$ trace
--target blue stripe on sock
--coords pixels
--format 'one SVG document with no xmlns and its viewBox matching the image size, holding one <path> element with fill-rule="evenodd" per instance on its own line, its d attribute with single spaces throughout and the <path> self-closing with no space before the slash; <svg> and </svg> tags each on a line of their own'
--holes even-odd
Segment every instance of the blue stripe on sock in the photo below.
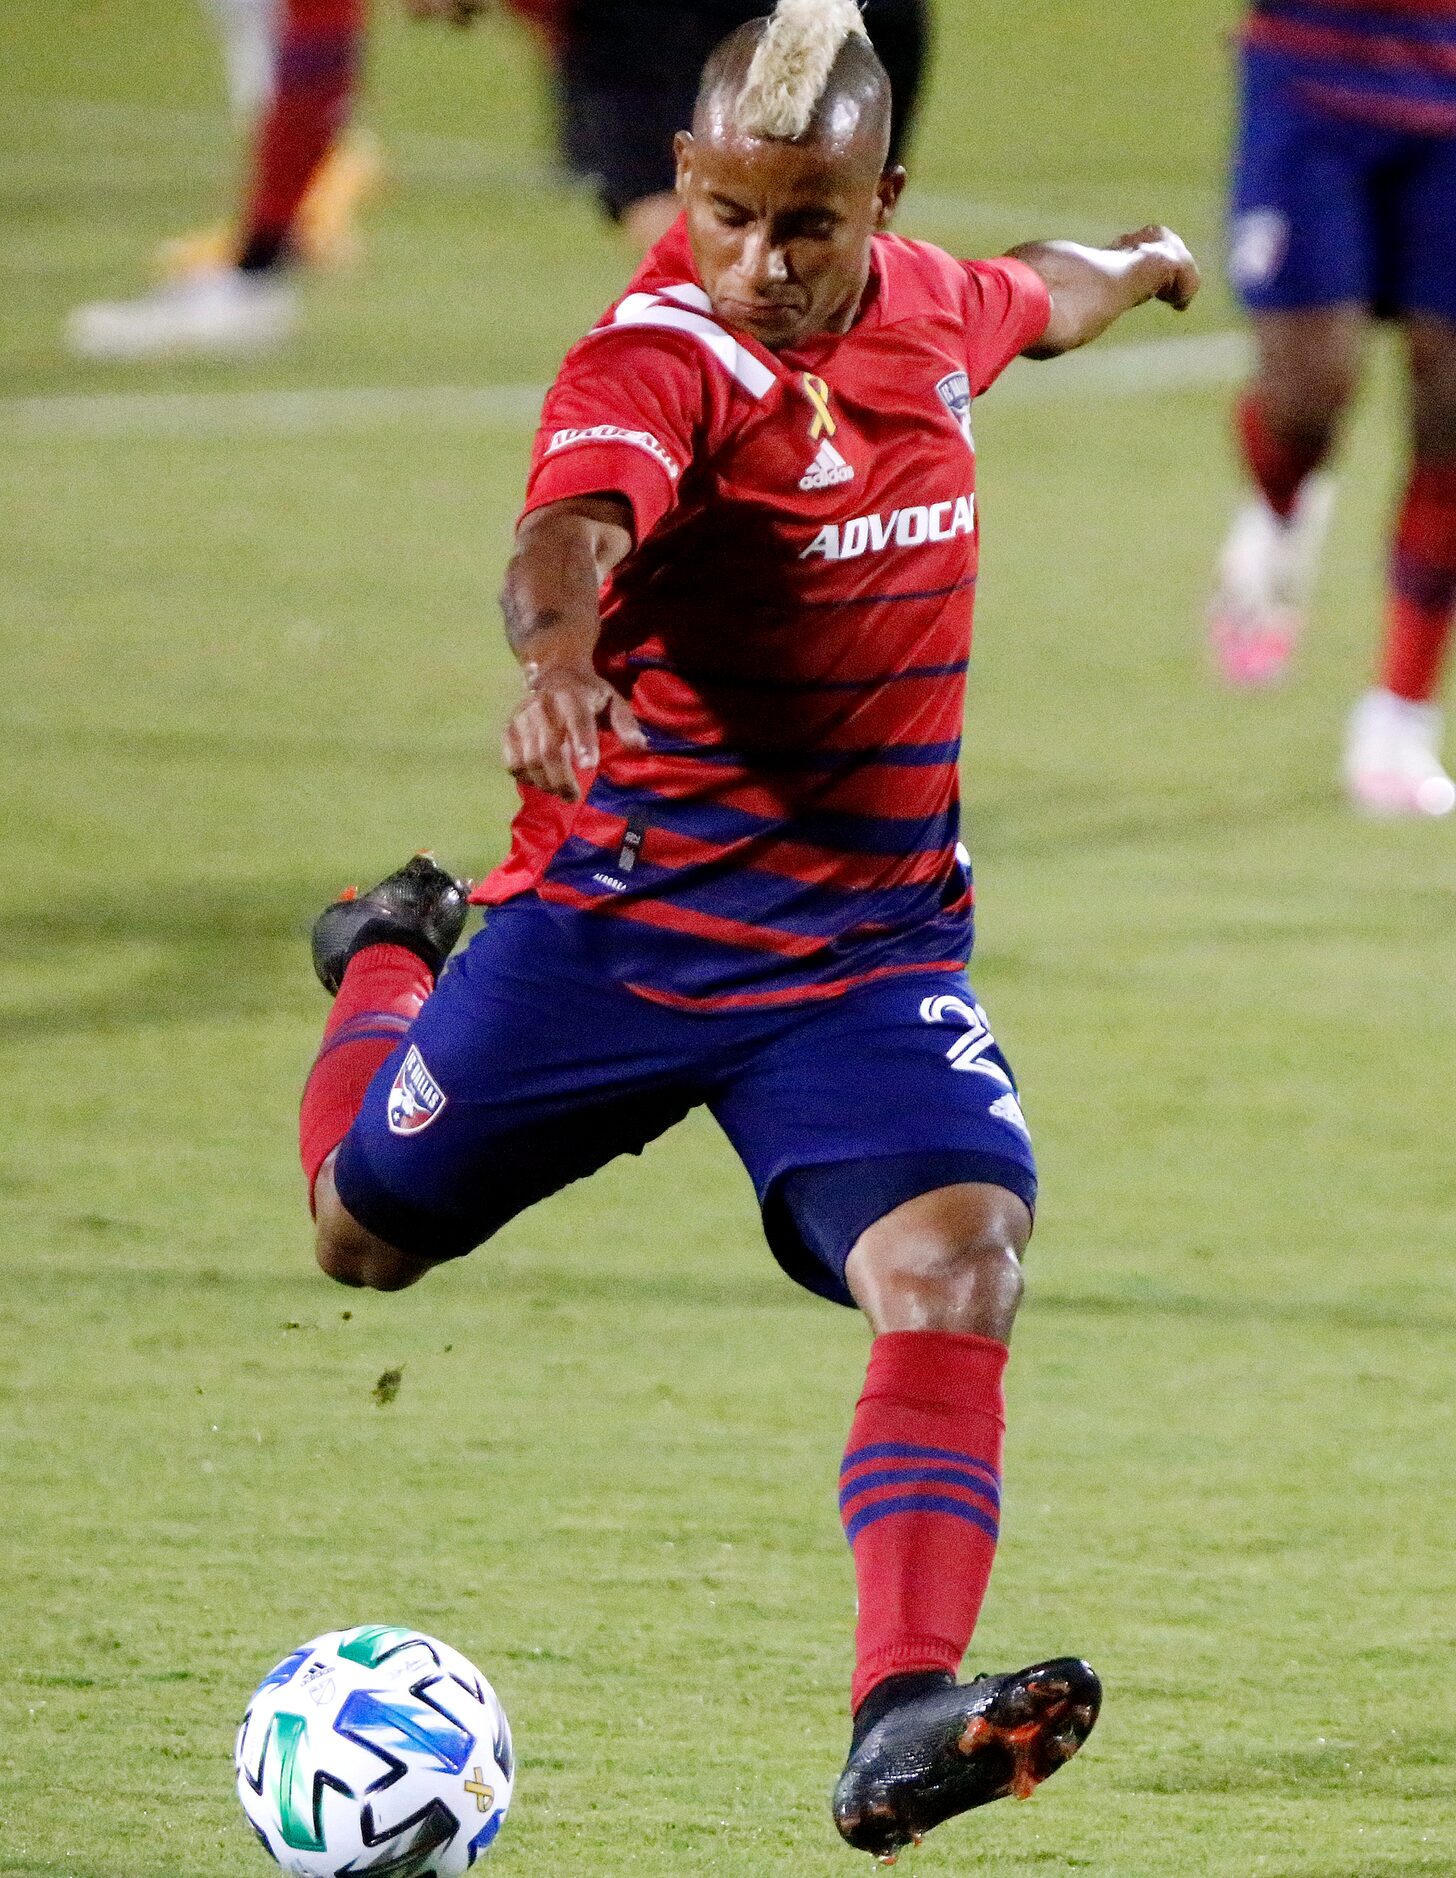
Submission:
<svg viewBox="0 0 1456 1878">
<path fill-rule="evenodd" d="M 394 1044 L 400 1041 L 409 1028 L 409 1019 L 392 1020 L 385 1016 L 371 1022 L 352 1020 L 330 1036 L 317 1053 L 315 1064 L 322 1061 L 336 1049 L 351 1044 L 372 1040 Z"/>
<path fill-rule="evenodd" d="M 996 1519 L 984 1512 L 959 1500 L 936 1494 L 914 1494 L 894 1497 L 871 1504 L 851 1517 L 844 1528 L 851 1546 L 863 1531 L 883 1518 L 911 1513 L 939 1513 L 952 1516 L 976 1527 L 994 1541 L 999 1536 L 999 1525 Z"/>
<path fill-rule="evenodd" d="M 907 1443 L 885 1443 L 872 1445 L 847 1453 L 842 1463 L 841 1473 L 862 1462 L 875 1459 L 944 1461 L 981 1472 L 994 1484 L 999 1485 L 999 1474 L 990 1464 L 958 1451 Z"/>
<path fill-rule="evenodd" d="M 880 1486 L 916 1482 L 932 1487 L 938 1484 L 961 1486 L 979 1495 L 993 1506 L 999 1508 L 1000 1498 L 997 1488 L 977 1474 L 967 1469 L 941 1464 L 932 1467 L 916 1466 L 881 1469 L 859 1476 L 842 1487 L 838 1501 L 842 1510 L 861 1493 Z"/>
</svg>

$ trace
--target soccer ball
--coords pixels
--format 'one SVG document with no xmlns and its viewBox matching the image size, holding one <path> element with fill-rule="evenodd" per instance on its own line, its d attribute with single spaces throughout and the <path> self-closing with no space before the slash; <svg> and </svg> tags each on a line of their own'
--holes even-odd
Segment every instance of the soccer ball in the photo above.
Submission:
<svg viewBox="0 0 1456 1878">
<path fill-rule="evenodd" d="M 509 1726 L 493 1689 L 467 1659 L 449 1646 L 409 1628 L 373 1625 L 325 1634 L 295 1651 L 276 1666 L 254 1692 L 238 1734 L 234 1755 L 239 1796 L 249 1823 L 271 1857 L 297 1878 L 347 1878 L 366 1872 L 385 1878 L 458 1878 L 491 1846 L 504 1820 L 513 1790 L 514 1760 Z"/>
</svg>

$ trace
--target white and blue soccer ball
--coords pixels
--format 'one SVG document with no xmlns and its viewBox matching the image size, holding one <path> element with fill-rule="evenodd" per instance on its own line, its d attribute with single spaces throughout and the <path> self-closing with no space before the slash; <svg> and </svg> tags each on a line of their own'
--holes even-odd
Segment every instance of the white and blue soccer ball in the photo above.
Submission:
<svg viewBox="0 0 1456 1878">
<path fill-rule="evenodd" d="M 349 1878 L 366 1872 L 389 1878 L 459 1878 L 490 1848 L 502 1826 L 513 1792 L 514 1758 L 508 1721 L 490 1684 L 462 1654 L 411 1628 L 373 1625 L 325 1634 L 295 1651 L 276 1666 L 254 1692 L 238 1734 L 234 1755 L 239 1796 L 250 1825 L 271 1857 L 296 1878 Z"/>
</svg>

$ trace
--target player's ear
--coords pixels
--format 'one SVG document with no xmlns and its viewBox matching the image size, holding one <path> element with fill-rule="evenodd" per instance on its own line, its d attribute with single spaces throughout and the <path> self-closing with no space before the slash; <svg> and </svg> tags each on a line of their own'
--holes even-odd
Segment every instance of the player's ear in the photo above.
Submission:
<svg viewBox="0 0 1456 1878">
<path fill-rule="evenodd" d="M 679 197 L 683 197 L 690 181 L 694 140 L 691 133 L 687 131 L 678 131 L 674 137 L 673 148 L 676 167 L 675 189 Z"/>
<path fill-rule="evenodd" d="M 885 228 L 890 221 L 907 180 L 907 173 L 903 166 L 897 165 L 882 172 L 876 187 L 875 228 Z"/>
</svg>

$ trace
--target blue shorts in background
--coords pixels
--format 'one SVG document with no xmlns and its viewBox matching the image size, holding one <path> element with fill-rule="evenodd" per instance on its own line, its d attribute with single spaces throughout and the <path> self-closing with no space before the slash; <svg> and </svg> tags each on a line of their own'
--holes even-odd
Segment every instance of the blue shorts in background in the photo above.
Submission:
<svg viewBox="0 0 1456 1878">
<path fill-rule="evenodd" d="M 1306 309 L 1356 301 L 1381 317 L 1427 312 L 1456 322 L 1456 139 L 1399 132 L 1335 115 L 1302 102 L 1295 83 L 1265 54 L 1254 49 L 1243 58 L 1240 132 L 1233 173 L 1230 275 L 1246 307 L 1252 312 Z"/>
<path fill-rule="evenodd" d="M 829 1000 L 744 1012 L 688 1013 L 649 1002 L 620 986 L 602 966 L 611 922 L 552 908 L 529 896 L 500 907 L 443 976 L 404 1040 L 379 1070 L 334 1165 L 335 1188 L 351 1216 L 394 1246 L 437 1259 L 466 1253 L 532 1204 L 625 1153 L 635 1153 L 698 1105 L 709 1107 L 753 1179 L 771 1249 L 790 1276 L 814 1292 L 848 1305 L 844 1263 L 863 1230 L 904 1201 L 942 1186 L 977 1180 L 1005 1187 L 1034 1206 L 1036 1169 L 1012 1074 L 963 973 L 928 972 L 888 978 Z"/>
</svg>

